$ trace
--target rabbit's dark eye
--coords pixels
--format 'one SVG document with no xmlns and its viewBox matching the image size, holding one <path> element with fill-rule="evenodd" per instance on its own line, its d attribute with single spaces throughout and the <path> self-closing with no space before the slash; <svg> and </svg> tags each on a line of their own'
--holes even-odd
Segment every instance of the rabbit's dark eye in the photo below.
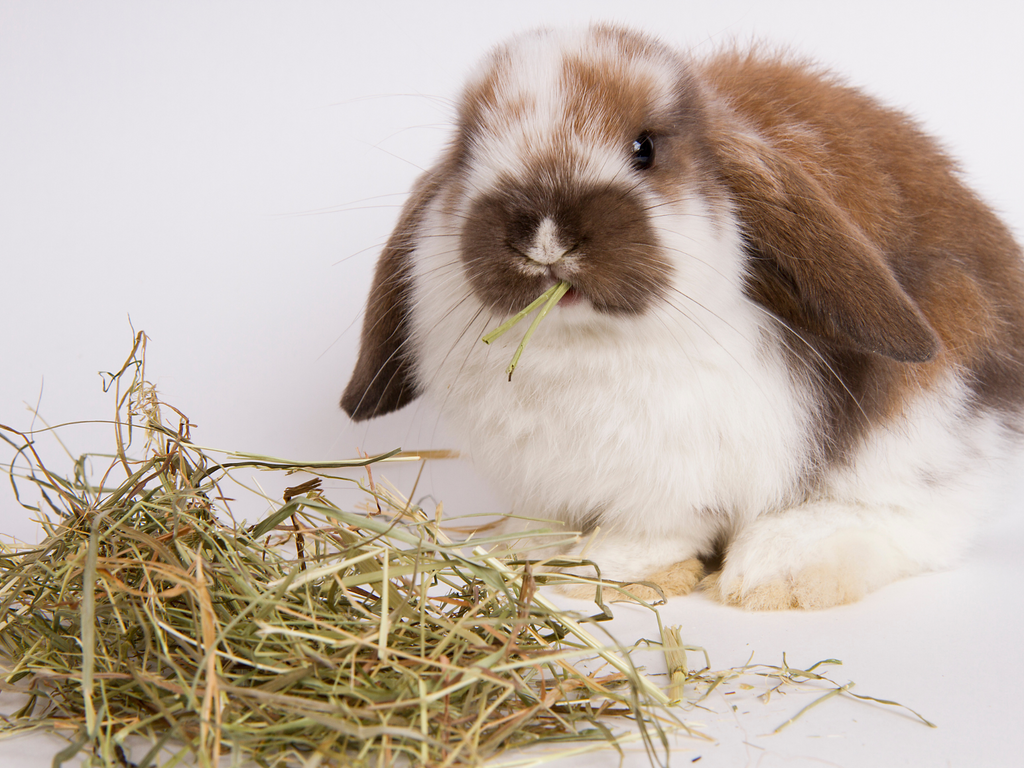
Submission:
<svg viewBox="0 0 1024 768">
<path fill-rule="evenodd" d="M 650 134 L 645 132 L 636 138 L 632 143 L 632 161 L 635 168 L 639 170 L 647 170 L 653 166 L 655 154 L 654 140 Z"/>
</svg>

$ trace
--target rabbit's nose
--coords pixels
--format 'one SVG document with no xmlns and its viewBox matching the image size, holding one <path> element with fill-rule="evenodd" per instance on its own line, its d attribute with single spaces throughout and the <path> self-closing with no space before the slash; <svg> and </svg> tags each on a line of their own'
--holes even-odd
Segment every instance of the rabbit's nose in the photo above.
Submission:
<svg viewBox="0 0 1024 768">
<path fill-rule="evenodd" d="M 549 266 L 561 260 L 568 249 L 561 242 L 558 236 L 558 227 L 550 217 L 544 217 L 536 229 L 533 240 L 526 253 L 531 260 L 545 266 Z"/>
</svg>

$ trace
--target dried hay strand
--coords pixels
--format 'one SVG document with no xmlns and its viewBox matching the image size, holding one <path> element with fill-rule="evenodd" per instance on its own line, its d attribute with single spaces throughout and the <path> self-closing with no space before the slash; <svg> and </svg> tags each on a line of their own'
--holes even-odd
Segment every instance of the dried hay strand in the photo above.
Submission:
<svg viewBox="0 0 1024 768">
<path fill-rule="evenodd" d="M 506 333 L 523 319 L 539 307 L 540 311 L 531 323 L 514 353 L 506 372 L 510 382 L 526 345 L 541 322 L 554 307 L 569 290 L 571 286 L 567 281 L 560 281 L 544 292 L 522 310 L 482 337 L 484 343 L 489 344 Z"/>
<path fill-rule="evenodd" d="M 712 670 L 709 654 L 703 647 L 683 644 L 679 626 L 660 627 L 661 639 L 660 647 L 664 655 L 669 678 L 668 695 L 672 704 L 690 708 L 699 707 L 717 688 L 730 687 L 725 695 L 733 695 L 739 690 L 753 691 L 757 686 L 764 689 L 756 698 L 766 705 L 774 694 L 791 689 L 803 688 L 819 695 L 766 735 L 777 734 L 798 720 L 808 711 L 830 699 L 840 696 L 845 696 L 866 702 L 900 709 L 925 725 L 932 728 L 937 726 L 912 708 L 891 700 L 853 693 L 854 682 L 837 683 L 824 673 L 824 668 L 843 664 L 839 659 L 823 659 L 804 669 L 790 666 L 784 653 L 780 665 L 752 663 L 752 655 L 745 665 L 722 670 Z M 699 651 L 703 655 L 704 667 L 689 668 L 687 652 Z"/>
<path fill-rule="evenodd" d="M 139 333 L 125 366 L 105 379 L 115 398 L 115 451 L 99 481 L 91 482 L 84 457 L 68 479 L 46 469 L 30 435 L 0 425 L 0 434 L 18 453 L 9 471 L 19 501 L 40 514 L 47 538 L 35 547 L 3 546 L 0 552 L 0 690 L 22 694 L 26 703 L 0 723 L 7 735 L 41 728 L 64 734 L 71 744 L 53 759 L 56 766 L 82 752 L 108 766 L 172 766 L 185 759 L 212 767 L 225 754 L 262 765 L 385 765 L 474 766 L 513 748 L 571 740 L 621 748 L 608 718 L 628 717 L 653 763 L 663 761 L 674 721 L 663 694 L 631 665 L 628 654 L 602 648 L 574 616 L 559 610 L 536 591 L 545 578 L 511 555 L 500 560 L 486 551 L 500 536 L 455 544 L 424 510 L 399 496 L 342 476 L 363 488 L 382 514 L 344 511 L 327 498 L 321 484 L 332 470 L 348 470 L 396 458 L 394 454 L 341 462 L 296 463 L 256 456 L 218 453 L 191 442 L 189 419 L 162 403 L 145 377 L 145 334 Z M 240 466 L 276 471 L 303 470 L 314 477 L 287 490 L 273 512 L 248 528 L 230 520 L 219 484 Z M 33 505 L 21 489 L 32 485 L 42 501 Z M 585 672 L 583 658 L 598 659 Z M 177 424 L 163 419 L 171 409 Z"/>
</svg>

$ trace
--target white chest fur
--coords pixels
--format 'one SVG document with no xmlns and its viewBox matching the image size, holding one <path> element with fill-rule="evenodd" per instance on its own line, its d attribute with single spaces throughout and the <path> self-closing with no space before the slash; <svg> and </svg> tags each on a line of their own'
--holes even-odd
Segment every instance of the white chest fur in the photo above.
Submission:
<svg viewBox="0 0 1024 768">
<path fill-rule="evenodd" d="M 605 529 L 629 533 L 639 541 L 673 540 L 678 554 L 692 554 L 707 547 L 719 534 L 764 510 L 783 505 L 809 459 L 812 408 L 776 346 L 767 318 L 742 295 L 742 253 L 735 227 L 727 217 L 715 218 L 692 197 L 660 222 L 659 238 L 676 260 L 670 299 L 639 317 L 601 315 L 585 303 L 556 307 L 534 334 L 510 383 L 504 370 L 523 331 L 518 328 L 488 347 L 480 342 L 481 335 L 499 322 L 473 295 L 454 254 L 457 242 L 445 217 L 434 210 L 426 218 L 428 252 L 417 253 L 413 315 L 420 382 L 443 413 L 476 466 L 504 492 L 517 515 L 562 520 L 572 528 L 597 522 Z"/>
</svg>

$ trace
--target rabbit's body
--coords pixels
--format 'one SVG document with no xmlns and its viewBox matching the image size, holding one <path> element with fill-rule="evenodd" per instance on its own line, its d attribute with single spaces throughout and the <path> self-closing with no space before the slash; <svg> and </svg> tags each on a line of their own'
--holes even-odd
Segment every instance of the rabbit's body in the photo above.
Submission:
<svg viewBox="0 0 1024 768">
<path fill-rule="evenodd" d="M 730 54 L 690 63 L 652 40 L 613 28 L 578 33 L 535 33 L 500 49 L 463 97 L 457 137 L 442 162 L 421 180 L 378 267 L 357 369 L 342 403 L 355 418 L 377 416 L 423 392 L 435 402 L 475 463 L 512 502 L 511 527 L 555 523 L 586 533 L 579 546 L 609 580 L 654 580 L 671 592 L 689 591 L 700 572 L 694 561 L 725 550 L 723 570 L 710 585 L 721 598 L 755 608 L 818 607 L 845 602 L 900 576 L 950 564 L 963 549 L 1015 456 L 1024 390 L 1024 289 L 1018 248 L 1000 221 L 960 183 L 949 160 L 907 119 L 805 67 L 776 58 Z M 510 383 L 504 371 L 520 334 L 483 346 L 481 335 L 559 279 L 574 287 L 540 325 Z"/>
</svg>

